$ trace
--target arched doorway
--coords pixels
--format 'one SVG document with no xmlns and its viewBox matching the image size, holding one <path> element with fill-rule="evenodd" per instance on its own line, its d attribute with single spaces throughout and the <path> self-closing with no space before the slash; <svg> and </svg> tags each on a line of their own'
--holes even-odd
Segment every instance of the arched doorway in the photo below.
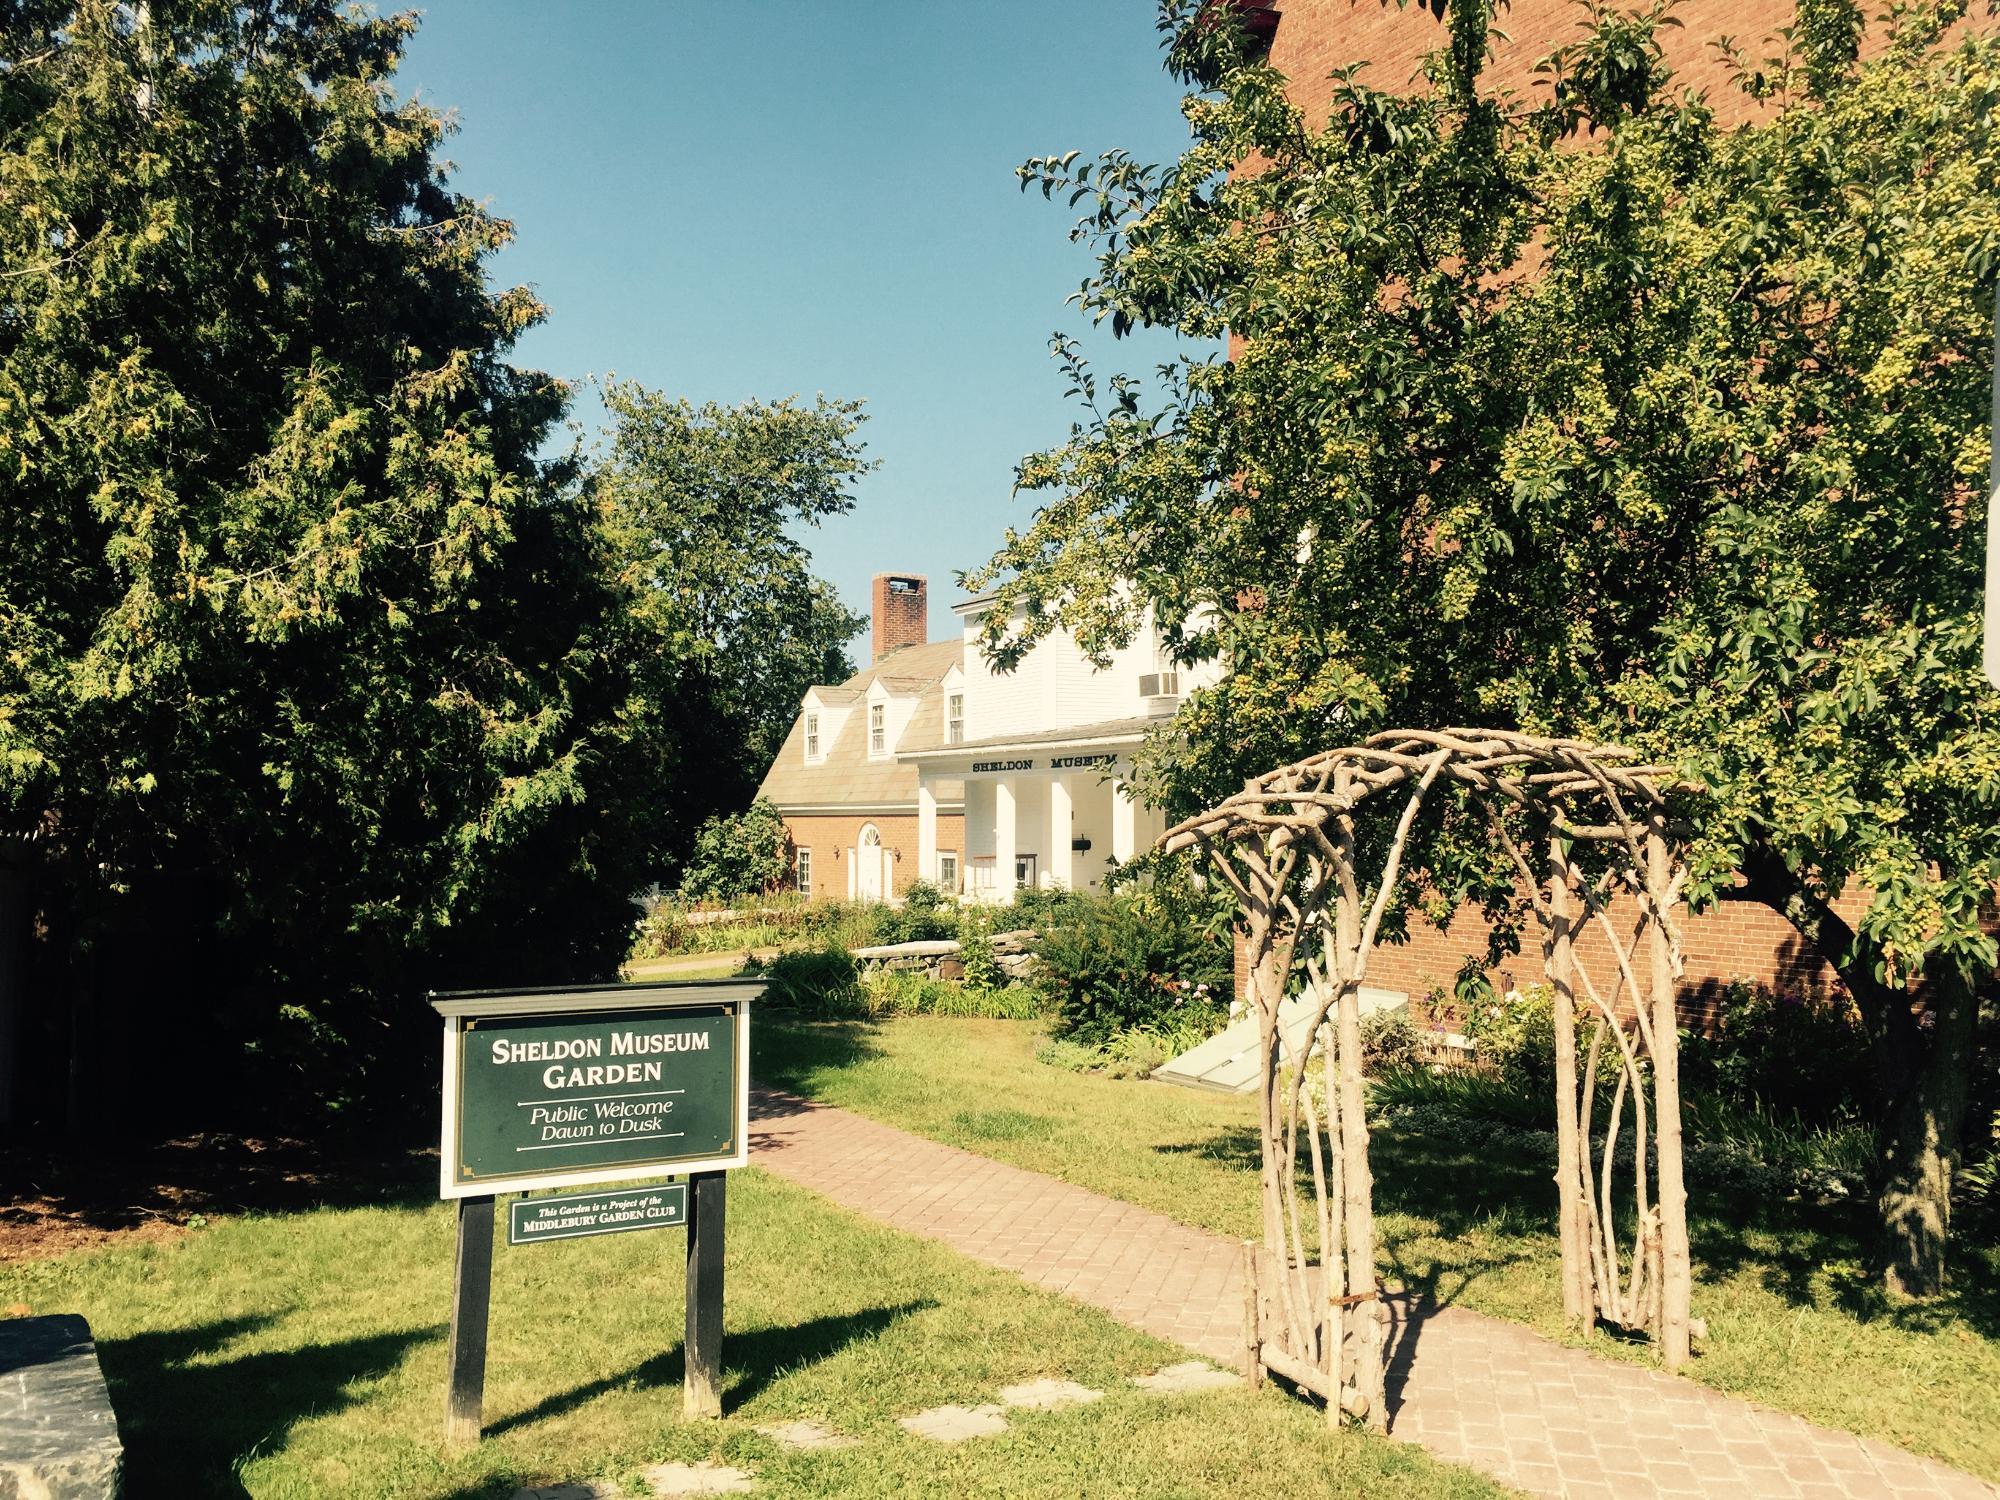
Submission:
<svg viewBox="0 0 2000 1500">
<path fill-rule="evenodd" d="M 884 899 L 887 885 L 885 852 L 880 832 L 876 825 L 869 823 L 862 828 L 856 853 L 856 897 L 861 900 L 876 901 Z"/>
</svg>

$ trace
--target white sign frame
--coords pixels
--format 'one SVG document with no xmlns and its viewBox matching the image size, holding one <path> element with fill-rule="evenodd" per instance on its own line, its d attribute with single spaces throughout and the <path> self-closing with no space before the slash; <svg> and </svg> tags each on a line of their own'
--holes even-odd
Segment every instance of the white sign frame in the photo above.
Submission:
<svg viewBox="0 0 2000 1500">
<path fill-rule="evenodd" d="M 440 1148 L 440 1197 L 445 1201 L 690 1175 L 747 1166 L 750 1009 L 766 988 L 761 980 L 725 980 L 459 993 L 432 996 L 432 1004 L 444 1016 Z M 453 1174 L 458 1150 L 457 1110 L 459 1041 L 466 1021 L 514 1015 L 546 1015 L 574 1011 L 580 1015 L 656 1008 L 681 997 L 688 1005 L 734 1003 L 737 1056 L 735 1152 L 725 1156 L 667 1163 L 653 1162 L 590 1167 L 482 1182 L 459 1183 Z"/>
</svg>

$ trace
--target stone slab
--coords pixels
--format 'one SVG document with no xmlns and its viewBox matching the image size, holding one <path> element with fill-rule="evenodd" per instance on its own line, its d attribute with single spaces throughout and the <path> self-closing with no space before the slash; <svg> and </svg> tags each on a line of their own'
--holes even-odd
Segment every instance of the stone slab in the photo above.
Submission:
<svg viewBox="0 0 2000 1500">
<path fill-rule="evenodd" d="M 1000 1401 L 1005 1407 L 1042 1410 L 1093 1402 L 1102 1398 L 1102 1392 L 1072 1381 L 1048 1378 L 1004 1387 L 1000 1390 Z"/>
<path fill-rule="evenodd" d="M 811 1451 L 843 1448 L 855 1445 L 859 1439 L 835 1431 L 814 1420 L 803 1420 L 757 1424 L 756 1430 L 785 1447 Z"/>
<path fill-rule="evenodd" d="M 118 1493 L 123 1463 L 122 1444 L 88 1323 L 76 1314 L 0 1319 L 0 1500 L 109 1500 Z"/>
<path fill-rule="evenodd" d="M 748 1493 L 754 1489 L 753 1477 L 749 1472 L 710 1460 L 705 1460 L 693 1465 L 677 1462 L 651 1466 L 641 1471 L 641 1476 L 656 1496 L 669 1497 Z"/>
<path fill-rule="evenodd" d="M 1201 1361 L 1189 1361 L 1165 1367 L 1151 1375 L 1133 1377 L 1133 1385 L 1159 1393 L 1179 1393 L 1198 1392 L 1233 1387 L 1243 1383 L 1239 1375 L 1213 1367 Z"/>
<path fill-rule="evenodd" d="M 955 1405 L 944 1405 L 899 1420 L 900 1425 L 917 1436 L 943 1443 L 955 1443 L 978 1437 L 994 1436 L 1006 1431 L 1008 1426 L 1000 1406 L 988 1404 L 968 1408 Z"/>
</svg>

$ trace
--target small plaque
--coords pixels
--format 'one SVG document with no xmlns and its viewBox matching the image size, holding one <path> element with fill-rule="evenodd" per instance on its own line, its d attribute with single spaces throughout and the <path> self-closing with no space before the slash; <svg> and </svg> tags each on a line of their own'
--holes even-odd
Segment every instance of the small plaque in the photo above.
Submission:
<svg viewBox="0 0 2000 1500">
<path fill-rule="evenodd" d="M 685 1227 L 687 1184 L 676 1182 L 651 1187 L 516 1199 L 510 1204 L 508 1242 L 513 1245 L 665 1227 Z"/>
</svg>

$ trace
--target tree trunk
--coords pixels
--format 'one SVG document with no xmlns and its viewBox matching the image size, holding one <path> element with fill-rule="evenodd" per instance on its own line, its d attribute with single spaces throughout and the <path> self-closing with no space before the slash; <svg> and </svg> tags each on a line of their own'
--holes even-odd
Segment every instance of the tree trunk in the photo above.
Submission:
<svg viewBox="0 0 2000 1500">
<path fill-rule="evenodd" d="M 1913 1297 L 1931 1297 L 1944 1289 L 1952 1184 L 1959 1164 L 1962 1126 L 1970 1092 L 1978 1003 L 1969 977 L 1956 963 L 1941 959 L 1930 967 L 1930 1037 L 1899 1099 L 1893 1104 L 1879 1131 L 1877 1208 L 1884 1236 L 1884 1280 L 1890 1291 Z"/>
<path fill-rule="evenodd" d="M 1810 892 L 1774 851 L 1757 847 L 1745 855 L 1743 896 L 1762 902 L 1787 919 L 1837 973 L 1855 1001 L 1868 1037 L 1872 1091 L 1870 1114 L 1876 1141 L 1875 1195 L 1885 1284 L 1890 1290 L 1912 1296 L 1932 1295 L 1942 1288 L 1951 1178 L 1956 1171 L 1975 1046 L 1977 998 L 1965 976 L 1950 964 L 1938 964 L 1932 975 L 1933 1027 L 1928 1041 L 1918 1026 L 1907 991 L 1884 983 L 1875 973 L 1876 952 L 1831 907 Z"/>
</svg>

